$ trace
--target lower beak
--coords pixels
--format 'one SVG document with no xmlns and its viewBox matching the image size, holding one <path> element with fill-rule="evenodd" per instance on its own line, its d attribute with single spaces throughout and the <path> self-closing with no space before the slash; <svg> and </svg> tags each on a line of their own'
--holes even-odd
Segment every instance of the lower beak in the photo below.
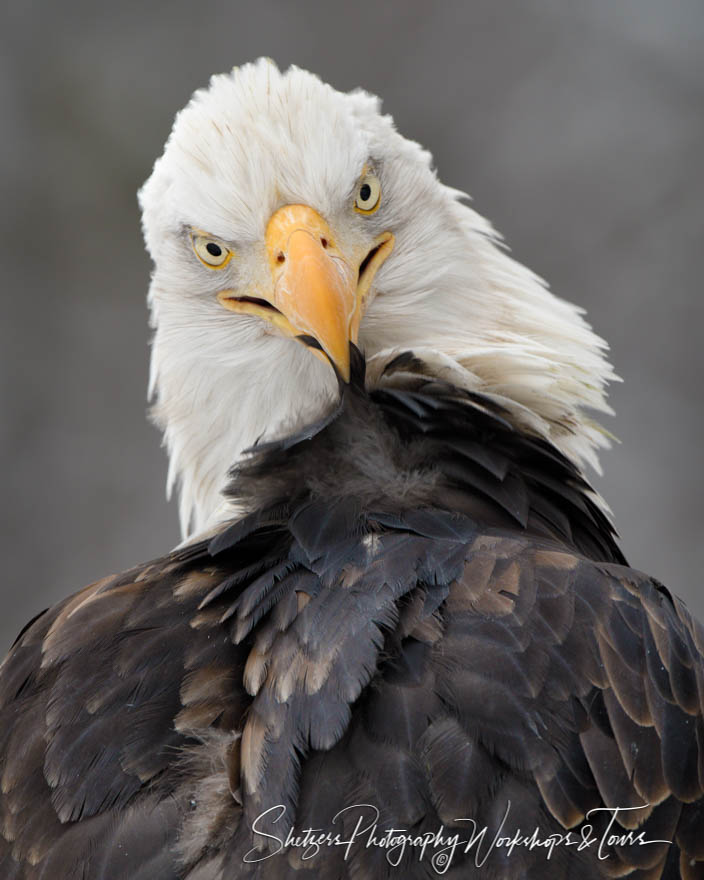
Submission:
<svg viewBox="0 0 704 880">
<path fill-rule="evenodd" d="M 277 210 L 269 220 L 265 238 L 273 288 L 267 298 L 240 296 L 233 290 L 223 290 L 217 295 L 221 304 L 234 311 L 255 314 L 273 324 L 285 335 L 298 339 L 333 366 L 340 379 L 350 382 L 350 343 L 357 343 L 360 324 L 370 287 L 377 270 L 392 250 L 394 241 L 393 235 L 387 232 L 378 237 L 369 252 L 346 255 L 340 251 L 330 228 L 324 219 L 310 207 L 302 205 L 288 205 Z"/>
</svg>

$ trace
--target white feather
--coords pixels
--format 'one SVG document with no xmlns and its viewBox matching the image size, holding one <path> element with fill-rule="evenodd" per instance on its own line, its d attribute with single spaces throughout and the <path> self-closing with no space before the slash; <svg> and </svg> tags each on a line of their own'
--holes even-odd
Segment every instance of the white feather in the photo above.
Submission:
<svg viewBox="0 0 704 880">
<path fill-rule="evenodd" d="M 379 99 L 359 91 L 343 95 L 295 66 L 282 74 L 271 62 L 261 60 L 213 78 L 178 115 L 163 154 L 140 193 L 145 241 L 155 264 L 149 296 L 154 330 L 150 385 L 156 423 L 162 428 L 170 459 L 168 493 L 178 486 L 184 538 L 234 513 L 222 500 L 228 471 L 258 438 L 279 436 L 321 415 L 337 393 L 333 372 L 297 343 L 277 336 L 262 320 L 225 311 L 215 297 L 224 286 L 261 290 L 271 283 L 263 244 L 267 220 L 278 207 L 288 203 L 307 203 L 328 220 L 341 246 L 358 247 L 386 229 L 395 234 L 394 250 L 377 274 L 359 338 L 370 361 L 370 376 L 398 350 L 417 349 L 440 375 L 502 399 L 518 426 L 546 437 L 579 465 L 598 465 L 595 449 L 609 445 L 607 435 L 585 412 L 586 408 L 609 413 L 604 386 L 615 377 L 605 357 L 606 344 L 593 333 L 579 308 L 554 296 L 540 278 L 508 256 L 489 223 L 461 200 L 464 195 L 440 183 L 431 167 L 431 155 L 397 133 L 389 116 L 381 116 Z M 201 229 L 230 243 L 236 255 L 222 272 L 214 273 L 199 262 L 191 249 L 189 229 Z M 355 183 L 370 160 L 382 182 L 382 208 L 371 218 L 352 211 Z"/>
</svg>

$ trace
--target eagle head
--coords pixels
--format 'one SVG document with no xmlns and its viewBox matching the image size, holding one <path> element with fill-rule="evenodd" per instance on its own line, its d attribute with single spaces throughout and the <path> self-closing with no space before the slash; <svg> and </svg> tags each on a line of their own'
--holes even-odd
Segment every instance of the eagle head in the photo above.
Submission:
<svg viewBox="0 0 704 880">
<path fill-rule="evenodd" d="M 428 152 L 397 132 L 390 116 L 381 114 L 379 99 L 362 91 L 342 94 L 312 74 L 295 67 L 283 72 L 264 58 L 217 76 L 178 114 L 163 153 L 140 192 L 145 240 L 154 263 L 149 299 L 154 330 L 150 384 L 155 422 L 162 428 L 170 457 L 168 488 L 179 487 L 181 527 L 185 538 L 233 514 L 222 497 L 229 468 L 260 438 L 274 439 L 320 417 L 334 402 L 340 383 L 349 380 L 351 342 L 365 352 L 370 383 L 399 352 L 412 350 L 430 373 L 501 400 L 518 428 L 545 437 L 578 464 L 597 464 L 595 449 L 608 444 L 606 433 L 585 413 L 585 409 L 608 411 L 603 388 L 614 377 L 604 355 L 605 343 L 592 333 L 578 308 L 554 296 L 540 279 L 508 256 L 488 222 L 463 202 L 463 194 L 440 183 Z"/>
</svg>

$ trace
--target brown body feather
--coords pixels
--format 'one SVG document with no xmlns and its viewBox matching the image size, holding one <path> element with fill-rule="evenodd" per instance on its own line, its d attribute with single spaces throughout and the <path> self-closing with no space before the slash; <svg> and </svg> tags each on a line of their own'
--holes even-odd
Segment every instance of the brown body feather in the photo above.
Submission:
<svg viewBox="0 0 704 880">
<path fill-rule="evenodd" d="M 421 366 L 408 357 L 393 365 L 382 388 L 368 395 L 361 390 L 362 366 L 336 413 L 309 436 L 262 449 L 233 477 L 232 492 L 251 512 L 210 540 L 89 587 L 39 617 L 21 635 L 0 670 L 0 876 L 9 880 L 46 878 L 223 880 L 227 878 L 384 877 L 590 878 L 628 876 L 635 879 L 704 877 L 704 630 L 661 585 L 625 566 L 607 522 L 572 466 L 551 447 L 513 431 L 493 404 L 422 377 Z M 378 840 L 390 826 L 414 835 L 486 833 L 468 852 L 459 845 L 447 865 L 435 848 L 367 846 L 368 832 L 349 846 L 281 847 L 279 840 L 310 827 L 349 837 L 376 812 Z M 549 858 L 546 847 L 490 846 L 496 835 L 530 834 L 537 826 L 541 839 L 561 835 Z M 600 842 L 613 814 L 600 808 L 639 808 L 619 813 L 609 833 L 667 843 Z"/>
</svg>

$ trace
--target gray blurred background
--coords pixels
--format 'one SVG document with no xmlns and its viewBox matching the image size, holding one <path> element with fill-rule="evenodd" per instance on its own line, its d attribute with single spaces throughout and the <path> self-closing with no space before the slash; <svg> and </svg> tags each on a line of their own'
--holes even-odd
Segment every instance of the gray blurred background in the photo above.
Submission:
<svg viewBox="0 0 704 880">
<path fill-rule="evenodd" d="M 613 360 L 625 383 L 611 389 L 617 417 L 607 422 L 623 443 L 603 456 L 604 476 L 595 481 L 611 505 L 631 564 L 661 578 L 704 618 L 702 441 L 704 426 L 702 351 L 704 219 L 704 1 L 693 0 L 504 0 L 356 2 L 259 1 L 255 3 L 168 2 L 60 3 L 5 0 L 0 27 L 0 143 L 1 377 L 2 555 L 0 653 L 31 615 L 90 581 L 167 551 L 178 541 L 175 507 L 164 502 L 166 459 L 157 433 L 145 420 L 148 334 L 145 300 L 150 267 L 142 245 L 135 193 L 160 152 L 175 113 L 210 75 L 261 55 L 312 69 L 343 91 L 360 85 L 381 95 L 402 132 L 430 148 L 444 181 L 473 194 L 475 206 L 503 232 L 516 257 L 548 279 L 556 292 L 586 307 L 594 328 L 611 343 Z"/>
</svg>

